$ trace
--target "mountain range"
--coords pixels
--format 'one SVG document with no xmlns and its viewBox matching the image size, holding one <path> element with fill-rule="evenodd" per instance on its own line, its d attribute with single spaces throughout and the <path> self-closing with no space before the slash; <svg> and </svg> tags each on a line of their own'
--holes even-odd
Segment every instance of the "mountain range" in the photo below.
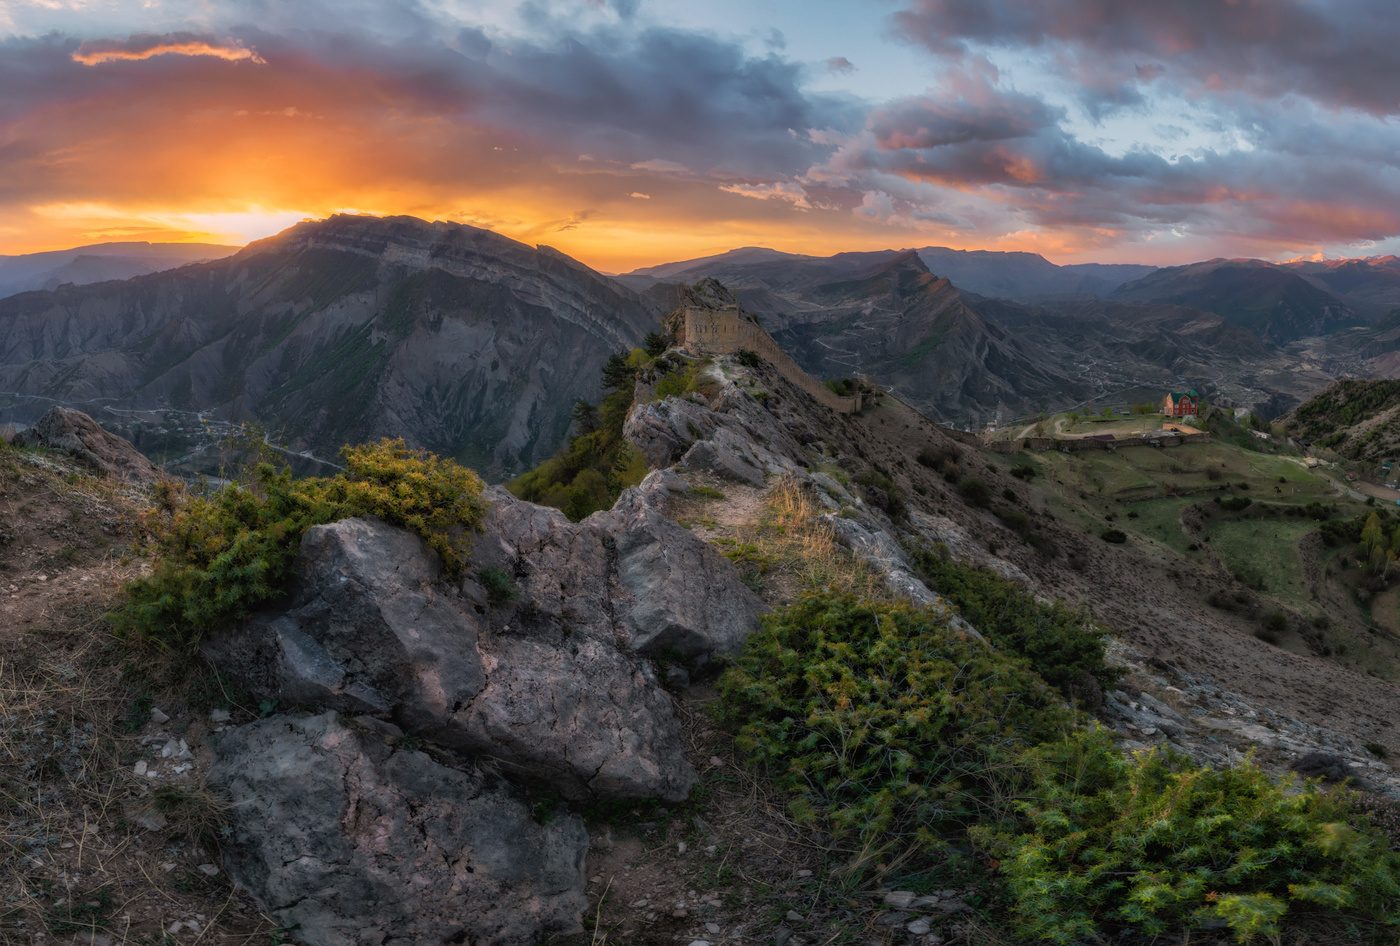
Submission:
<svg viewBox="0 0 1400 946">
<path fill-rule="evenodd" d="M 0 257 L 0 298 L 26 291 L 57 288 L 64 284 L 83 285 L 112 280 L 121 280 L 180 267 L 192 263 L 224 258 L 238 252 L 238 246 L 197 243 L 108 242 L 55 251 Z"/>
<path fill-rule="evenodd" d="M 1353 366 L 1365 345 L 1374 345 L 1363 327 L 1352 345 L 1332 353 L 1325 364 L 1285 347 L 1314 325 L 1321 331 L 1339 331 L 1356 325 L 1354 318 L 1328 319 L 1327 312 L 1351 311 L 1290 270 L 1268 263 L 1242 267 L 1225 260 L 1169 269 L 1144 267 L 1060 268 L 1033 254 L 964 253 L 940 248 L 813 257 L 749 248 L 715 256 L 656 267 L 619 277 L 633 287 L 660 287 L 659 278 L 688 282 L 712 275 L 727 284 L 805 369 L 820 377 L 867 372 L 923 412 L 944 422 L 964 427 L 1097 401 L 1105 406 L 1158 400 L 1168 387 L 1198 387 L 1223 403 L 1242 404 L 1272 417 L 1305 399 L 1336 376 L 1328 367 Z M 1247 306 L 1249 283 L 1262 277 L 1286 288 L 1302 285 L 1304 304 L 1271 310 L 1262 324 Z M 975 286 L 1008 286 L 1000 297 L 980 294 L 944 271 L 929 272 L 928 257 L 976 268 L 966 276 Z M 1055 288 L 1109 286 L 1105 276 L 1138 276 L 1097 296 L 1087 291 L 1057 295 Z M 1175 300 L 1198 279 L 1206 287 L 1190 306 Z"/>
<path fill-rule="evenodd" d="M 342 215 L 300 224 L 224 259 L 118 282 L 27 293 L 0 300 L 0 401 L 24 424 L 56 401 L 119 419 L 156 411 L 145 430 L 125 430 L 144 449 L 180 452 L 186 443 L 164 444 L 157 435 L 204 424 L 210 416 L 261 420 L 293 449 L 331 459 L 342 444 L 395 435 L 498 476 L 530 467 L 552 453 L 567 430 L 574 400 L 597 395 L 601 365 L 613 351 L 634 346 L 657 321 L 660 306 L 549 248 L 532 248 L 483 229 L 420 220 Z M 200 415 L 197 420 L 164 417 L 170 411 Z"/>
<path fill-rule="evenodd" d="M 1120 408 L 1184 387 L 1275 417 L 1341 376 L 1400 374 L 1400 316 L 1373 318 L 1400 279 L 1394 258 L 1325 263 L 1218 260 L 1162 269 L 1122 265 L 1057 266 L 1038 256 L 927 248 L 806 256 L 753 247 L 608 277 L 548 247 L 531 247 L 479 228 L 412 218 L 340 215 L 302 224 L 222 258 L 125 279 L 28 291 L 0 299 L 0 420 L 30 424 L 54 402 L 82 408 L 118 428 L 150 455 L 183 472 L 218 472 L 210 442 L 228 421 L 256 419 L 288 454 L 330 463 L 342 443 L 396 435 L 504 479 L 552 455 L 568 431 L 574 401 L 599 394 L 601 368 L 611 353 L 638 345 L 677 302 L 680 286 L 710 276 L 723 282 L 807 371 L 822 379 L 867 374 L 924 413 L 945 424 L 967 427 L 1087 404 Z M 6 260 L 9 276 L 54 281 L 56 271 L 136 258 L 75 251 Z M 167 263 L 227 246 L 174 250 L 142 244 Z"/>
</svg>

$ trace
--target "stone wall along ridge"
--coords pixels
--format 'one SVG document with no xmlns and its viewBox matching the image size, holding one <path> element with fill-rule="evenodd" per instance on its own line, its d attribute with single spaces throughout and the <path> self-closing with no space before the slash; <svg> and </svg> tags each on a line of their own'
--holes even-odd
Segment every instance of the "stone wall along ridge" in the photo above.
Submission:
<svg viewBox="0 0 1400 946">
<path fill-rule="evenodd" d="M 742 317 L 737 308 L 728 307 L 717 310 L 686 307 L 682 324 L 684 336 L 677 340 L 687 347 L 706 354 L 732 354 L 745 349 L 753 351 L 778 370 L 783 377 L 827 407 L 844 414 L 855 414 L 863 405 L 862 396 L 846 397 L 838 395 L 803 370 L 768 334 L 762 327 Z"/>
</svg>

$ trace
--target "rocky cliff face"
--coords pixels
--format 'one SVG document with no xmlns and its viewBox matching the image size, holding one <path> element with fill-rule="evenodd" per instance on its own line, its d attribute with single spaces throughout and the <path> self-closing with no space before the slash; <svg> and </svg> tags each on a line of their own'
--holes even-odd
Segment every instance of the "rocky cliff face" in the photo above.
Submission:
<svg viewBox="0 0 1400 946">
<path fill-rule="evenodd" d="M 526 468 L 552 453 L 567 429 L 574 399 L 597 396 L 600 365 L 611 352 L 636 344 L 656 320 L 660 307 L 549 248 L 531 248 L 478 228 L 405 218 L 339 217 L 299 225 L 224 260 L 114 283 L 29 293 L 0 300 L 0 394 L 11 419 L 30 424 L 53 402 L 125 411 L 173 409 L 260 420 L 293 448 L 332 458 L 343 443 L 397 435 L 496 476 Z"/>
<path fill-rule="evenodd" d="M 849 277 L 809 287 L 802 295 L 821 310 L 764 318 L 765 326 L 805 369 L 823 379 L 868 373 L 883 386 L 931 416 L 960 424 L 993 419 L 1000 408 L 1015 414 L 1026 413 L 1047 397 L 1087 397 L 1087 385 L 1067 372 L 1064 365 L 1042 357 L 996 323 L 984 320 L 964 302 L 956 288 L 946 279 L 932 274 L 913 251 L 886 259 Z"/>
</svg>

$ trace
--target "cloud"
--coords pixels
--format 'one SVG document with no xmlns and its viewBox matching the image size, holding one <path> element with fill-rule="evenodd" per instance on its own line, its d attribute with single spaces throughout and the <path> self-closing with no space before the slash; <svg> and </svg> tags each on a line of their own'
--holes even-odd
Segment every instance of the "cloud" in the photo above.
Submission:
<svg viewBox="0 0 1400 946">
<path fill-rule="evenodd" d="M 1243 92 L 1255 98 L 1281 100 L 1295 96 L 1384 116 L 1400 110 L 1400 23 L 1391 0 L 1354 0 L 1338 5 L 1304 0 L 1064 0 L 915 0 L 893 17 L 897 34 L 943 57 L 957 57 L 988 49 L 1041 52 L 1055 57 L 1091 96 L 1116 88 L 1127 105 L 1136 102 L 1136 89 L 1163 80 L 1194 91 Z"/>
<path fill-rule="evenodd" d="M 988 142 L 1029 137 L 1042 130 L 1055 126 L 1063 113 L 1037 98 L 994 88 L 987 68 L 950 76 L 942 88 L 925 95 L 898 100 L 872 112 L 867 122 L 882 149 L 927 149 L 968 142 Z"/>
<path fill-rule="evenodd" d="M 211 35 L 180 32 L 164 34 L 144 33 L 132 34 L 127 40 L 109 39 L 87 40 L 71 55 L 74 61 L 89 66 L 118 61 L 138 61 L 168 55 L 212 57 L 229 61 L 247 61 L 261 65 L 266 64 L 256 51 L 245 47 L 234 41 L 220 41 Z"/>
<path fill-rule="evenodd" d="M 755 185 L 737 184 L 728 184 L 719 186 L 722 191 L 760 200 L 777 200 L 789 202 L 798 209 L 810 210 L 812 206 L 804 189 L 799 183 L 784 181 L 773 183 Z"/>
<path fill-rule="evenodd" d="M 884 191 L 868 191 L 863 194 L 860 205 L 853 208 L 853 215 L 888 225 L 917 230 L 931 230 L 972 229 L 952 214 L 907 205 L 901 210 L 896 208 L 896 200 Z"/>
<path fill-rule="evenodd" d="M 640 170 L 668 174 L 689 174 L 689 169 L 677 162 L 660 159 L 647 159 L 649 160 L 633 163 L 630 167 L 634 170 Z"/>
<path fill-rule="evenodd" d="M 153 222 L 314 215 L 344 207 L 472 221 L 517 237 L 546 239 L 612 269 L 791 237 L 801 253 L 900 244 L 900 233 L 956 232 L 989 248 L 1055 248 L 1064 253 L 1217 247 L 1227 255 L 1391 239 L 1400 227 L 1400 21 L 1376 0 L 1327 5 L 1300 0 L 1146 2 L 1142 0 L 907 0 L 889 25 L 931 58 L 917 83 L 877 102 L 813 91 L 810 84 L 855 70 L 845 56 L 805 63 L 790 59 L 766 23 L 737 38 L 662 25 L 634 0 L 536 0 L 466 21 L 459 5 L 414 0 L 272 3 L 262 0 L 165 0 L 118 16 L 108 4 L 66 12 L 72 30 L 34 29 L 31 12 L 14 13 L 25 33 L 0 40 L 0 235 L 14 252 L 20 239 L 89 243 L 84 234 L 148 228 Z"/>
</svg>

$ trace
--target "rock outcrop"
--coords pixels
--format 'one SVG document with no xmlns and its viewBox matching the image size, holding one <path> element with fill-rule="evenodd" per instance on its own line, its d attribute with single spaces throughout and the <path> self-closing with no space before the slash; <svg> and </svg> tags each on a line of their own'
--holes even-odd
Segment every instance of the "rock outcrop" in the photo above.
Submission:
<svg viewBox="0 0 1400 946">
<path fill-rule="evenodd" d="M 160 478 L 161 472 L 128 441 L 105 430 L 86 413 L 55 405 L 32 426 L 15 435 L 13 442 L 16 446 L 41 447 L 64 451 L 86 462 L 107 475 L 145 482 L 152 482 Z"/>
<path fill-rule="evenodd" d="M 660 513 L 646 497 L 644 487 L 625 492 L 612 509 L 589 518 L 588 524 L 605 530 L 613 542 L 616 556 L 616 582 L 627 595 L 614 604 L 621 625 L 627 630 L 629 647 L 643 654 L 674 653 L 702 664 L 715 654 L 736 655 L 767 607 L 741 580 L 729 561 L 713 546 L 697 540 L 690 532 Z M 652 473 L 653 483 L 661 477 Z"/>
<path fill-rule="evenodd" d="M 684 756 L 679 723 L 646 655 L 677 654 L 700 664 L 717 654 L 735 654 L 765 608 L 725 557 L 659 513 L 654 503 L 680 480 L 659 472 L 621 498 L 615 507 L 575 525 L 556 510 L 518 500 L 498 487 L 489 492 L 490 508 L 459 587 L 445 585 L 437 558 L 416 535 L 372 519 L 351 519 L 310 529 L 304 537 L 289 598 L 279 610 L 258 613 L 240 627 L 209 639 L 204 650 L 209 659 L 259 698 L 389 718 L 405 730 L 467 755 L 490 756 L 508 773 L 549 784 L 566 798 L 685 798 L 696 776 Z"/>
<path fill-rule="evenodd" d="M 504 786 L 491 784 L 481 775 L 440 765 L 421 752 L 390 749 L 378 736 L 356 731 L 329 713 L 316 716 L 279 716 L 236 728 L 216 744 L 218 759 L 207 780 L 231 800 L 234 831 L 224 850 L 224 863 L 231 875 L 260 901 L 279 926 L 296 927 L 298 941 L 329 946 L 417 946 L 421 944 L 470 943 L 474 946 L 518 946 L 578 930 L 585 902 L 583 868 L 588 836 L 580 819 L 560 812 L 543 825 L 533 822 L 528 806 Z"/>
<path fill-rule="evenodd" d="M 436 559 L 417 536 L 373 519 L 351 519 L 310 529 L 304 538 L 292 592 L 285 610 L 258 614 L 235 632 L 210 640 L 205 653 L 254 694 L 285 703 L 388 716 L 405 730 L 464 753 L 489 756 L 516 775 L 548 783 L 566 797 L 654 797 L 683 800 L 694 781 L 668 695 L 659 686 L 647 662 L 620 651 L 612 635 L 583 624 L 571 628 L 560 605 L 557 616 L 531 609 L 529 599 L 516 607 L 478 611 L 439 586 L 440 571 Z M 564 553 L 563 570 L 577 569 L 606 589 L 607 555 L 598 539 L 580 555 Z"/>
</svg>

